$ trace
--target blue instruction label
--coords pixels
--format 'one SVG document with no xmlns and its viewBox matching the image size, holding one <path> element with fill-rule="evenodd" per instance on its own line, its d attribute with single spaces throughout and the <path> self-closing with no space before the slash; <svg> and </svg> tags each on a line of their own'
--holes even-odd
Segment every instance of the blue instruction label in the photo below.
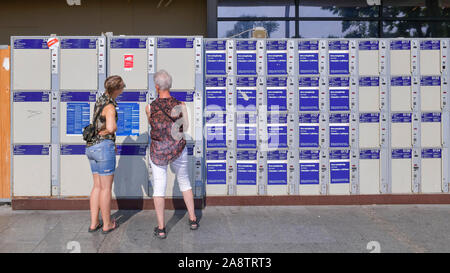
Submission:
<svg viewBox="0 0 450 273">
<path fill-rule="evenodd" d="M 287 183 L 287 164 L 285 163 L 269 163 L 267 164 L 268 174 L 268 185 L 286 185 Z"/>
<path fill-rule="evenodd" d="M 60 101 L 63 102 L 95 102 L 96 100 L 96 92 L 61 92 L 60 95 Z"/>
<path fill-rule="evenodd" d="M 299 163 L 300 175 L 300 184 L 306 184 L 304 185 L 311 184 L 319 184 L 320 182 L 320 164 L 318 163 L 308 163 L 304 162 L 306 163 Z"/>
<path fill-rule="evenodd" d="M 90 124 L 90 103 L 75 103 L 71 102 L 67 104 L 66 119 L 66 135 L 82 135 L 83 129 Z"/>
<path fill-rule="evenodd" d="M 193 102 L 194 96 L 194 92 L 193 90 L 185 91 L 180 91 L 176 90 L 178 91 L 172 91 L 171 90 L 170 95 L 179 101 L 188 102 Z"/>
<path fill-rule="evenodd" d="M 393 50 L 410 50 L 411 46 L 411 42 L 408 40 L 394 40 L 390 42 L 390 49 Z"/>
<path fill-rule="evenodd" d="M 283 74 L 287 74 L 287 54 L 285 53 L 267 53 L 267 74 L 270 75 Z"/>
<path fill-rule="evenodd" d="M 257 128 L 254 126 L 238 126 L 236 127 L 237 133 L 237 148 L 256 148 L 257 146 L 257 138 L 256 140 Z"/>
<path fill-rule="evenodd" d="M 330 162 L 330 182 L 331 184 L 344 183 L 349 183 L 350 181 L 350 162 Z"/>
<path fill-rule="evenodd" d="M 117 145 L 117 155 L 128 156 L 145 156 L 148 146 L 147 144 L 129 145 Z"/>
<path fill-rule="evenodd" d="M 299 53 L 299 73 L 300 75 L 309 74 L 318 74 L 319 72 L 319 62 L 318 53 Z"/>
<path fill-rule="evenodd" d="M 392 159 L 408 159 L 412 158 L 412 150 L 410 149 L 392 149 Z"/>
<path fill-rule="evenodd" d="M 380 114 L 378 113 L 361 113 L 359 117 L 359 121 L 362 123 L 378 123 L 380 119 Z"/>
<path fill-rule="evenodd" d="M 256 54 L 254 53 L 237 53 L 237 74 L 240 75 L 251 75 L 256 74 Z"/>
<path fill-rule="evenodd" d="M 421 116 L 421 121 L 424 122 L 441 122 L 441 113 L 439 112 L 435 112 L 437 113 L 422 113 Z"/>
<path fill-rule="evenodd" d="M 349 41 L 347 40 L 330 40 L 328 43 L 329 50 L 348 50 L 349 48 Z"/>
<path fill-rule="evenodd" d="M 303 125 L 299 126 L 299 147 L 301 148 L 314 147 L 319 147 L 319 126 L 317 125 Z"/>
<path fill-rule="evenodd" d="M 15 39 L 14 42 L 14 49 L 48 49 L 47 40 L 48 39 L 34 39 L 31 38 L 27 39 Z"/>
<path fill-rule="evenodd" d="M 302 111 L 319 111 L 319 90 L 317 89 L 299 89 L 299 110 Z"/>
<path fill-rule="evenodd" d="M 226 184 L 226 163 L 224 162 L 220 162 L 222 163 L 217 162 L 211 163 L 207 162 L 206 165 L 206 176 L 207 184 Z"/>
<path fill-rule="evenodd" d="M 236 43 L 236 50 L 256 50 L 256 40 L 237 40 Z"/>
<path fill-rule="evenodd" d="M 359 41 L 359 50 L 378 50 L 379 48 L 379 41 L 377 40 L 368 40 L 366 41 Z"/>
<path fill-rule="evenodd" d="M 61 49 L 96 49 L 97 39 L 95 38 L 92 38 L 88 39 L 61 39 Z"/>
<path fill-rule="evenodd" d="M 269 126 L 267 127 L 268 133 L 268 147 L 271 148 L 287 148 L 287 126 Z"/>
<path fill-rule="evenodd" d="M 441 158 L 442 156 L 442 150 L 438 148 L 429 148 L 427 149 L 422 149 L 421 153 L 421 157 L 424 158 Z"/>
<path fill-rule="evenodd" d="M 340 74 L 349 74 L 349 54 L 347 53 L 329 53 L 329 72 L 331 75 Z"/>
<path fill-rule="evenodd" d="M 158 48 L 193 48 L 193 46 L 194 38 L 158 38 L 157 45 L 158 43 Z"/>
<path fill-rule="evenodd" d="M 287 109 L 287 90 L 285 89 L 267 89 L 267 110 L 270 111 L 286 111 Z"/>
<path fill-rule="evenodd" d="M 254 89 L 238 89 L 236 90 L 237 94 L 237 111 L 256 111 L 256 90 Z"/>
<path fill-rule="evenodd" d="M 207 53 L 205 54 L 206 62 L 206 74 L 209 75 L 222 75 L 226 74 L 226 54 L 224 53 Z"/>
<path fill-rule="evenodd" d="M 13 99 L 14 102 L 49 102 L 50 93 L 48 92 L 14 92 Z"/>
<path fill-rule="evenodd" d="M 256 87 L 256 85 L 257 77 L 238 77 L 237 79 L 236 86 L 239 87 Z"/>
<path fill-rule="evenodd" d="M 139 103 L 118 103 L 118 107 L 116 108 L 118 117 L 117 125 L 117 129 L 116 136 L 128 136 L 139 135 Z"/>
<path fill-rule="evenodd" d="M 298 50 L 318 50 L 319 48 L 319 41 L 317 40 L 302 40 L 298 42 Z"/>
<path fill-rule="evenodd" d="M 300 150 L 299 153 L 299 159 L 302 160 L 319 160 L 320 155 L 320 151 L 318 150 Z"/>
<path fill-rule="evenodd" d="M 266 50 L 286 50 L 287 48 L 287 41 L 285 40 L 277 40 L 279 41 L 273 40 L 267 40 L 266 43 Z"/>
<path fill-rule="evenodd" d="M 379 159 L 380 157 L 380 150 L 374 149 L 362 149 L 364 150 L 360 150 L 360 159 Z"/>
<path fill-rule="evenodd" d="M 13 150 L 13 154 L 16 155 L 49 155 L 50 145 L 14 145 Z"/>
<path fill-rule="evenodd" d="M 346 111 L 350 110 L 349 91 L 348 89 L 331 89 L 329 90 L 330 102 L 330 111 Z"/>
<path fill-rule="evenodd" d="M 205 87 L 226 87 L 226 77 L 206 77 L 205 82 Z"/>
<path fill-rule="evenodd" d="M 440 86 L 441 84 L 441 77 L 439 76 L 422 76 L 421 79 L 421 86 Z"/>
<path fill-rule="evenodd" d="M 226 126 L 207 126 L 207 133 L 206 131 L 207 137 L 206 136 L 207 141 L 207 148 L 226 148 Z"/>
<path fill-rule="evenodd" d="M 225 50 L 226 48 L 226 40 L 217 40 L 213 41 L 205 41 L 205 50 L 209 51 L 216 50 Z"/>
<path fill-rule="evenodd" d="M 247 113 L 239 112 L 237 113 L 236 114 L 236 123 L 239 124 L 255 124 L 257 120 L 257 114 L 255 113 Z"/>
<path fill-rule="evenodd" d="M 287 123 L 287 114 L 272 113 L 268 113 L 267 118 L 267 123 L 270 124 L 282 124 Z"/>
<path fill-rule="evenodd" d="M 268 77 L 266 81 L 266 86 L 269 87 L 286 87 L 287 85 L 287 77 L 281 76 L 283 77 Z"/>
<path fill-rule="evenodd" d="M 257 165 L 254 163 L 237 163 L 237 173 L 236 184 L 241 185 L 256 185 L 257 179 L 256 171 Z"/>
<path fill-rule="evenodd" d="M 206 89 L 206 110 L 209 111 L 225 111 L 226 109 L 226 90 L 224 89 Z"/>
<path fill-rule="evenodd" d="M 422 40 L 420 43 L 420 49 L 423 50 L 440 50 L 440 40 Z"/>
<path fill-rule="evenodd" d="M 329 127 L 330 133 L 329 132 L 330 138 L 330 147 L 348 147 L 349 145 L 349 126 L 347 125 L 343 125 L 341 126 L 331 126 Z"/>
<path fill-rule="evenodd" d="M 396 114 L 392 114 L 391 119 L 393 123 L 410 123 L 412 119 L 412 114 L 410 113 L 394 113 Z"/>
<path fill-rule="evenodd" d="M 133 49 L 139 49 L 146 48 L 146 46 L 147 38 L 112 38 L 110 44 L 110 48 L 115 49 L 122 49 L 126 48 Z"/>
<path fill-rule="evenodd" d="M 61 145 L 60 148 L 60 155 L 85 155 L 86 149 L 86 145 Z"/>
<path fill-rule="evenodd" d="M 411 77 L 409 76 L 398 76 L 396 77 L 392 77 L 391 80 L 391 86 L 411 86 Z"/>
<path fill-rule="evenodd" d="M 379 77 L 375 76 L 371 76 L 373 77 L 360 77 L 359 81 L 359 85 L 362 86 L 379 86 Z"/>
</svg>

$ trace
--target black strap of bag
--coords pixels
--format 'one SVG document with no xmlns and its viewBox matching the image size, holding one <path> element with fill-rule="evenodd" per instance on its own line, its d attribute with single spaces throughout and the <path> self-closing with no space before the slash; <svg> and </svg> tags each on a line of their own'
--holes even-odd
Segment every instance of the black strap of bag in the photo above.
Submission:
<svg viewBox="0 0 450 273">
<path fill-rule="evenodd" d="M 156 100 L 154 102 L 155 104 L 159 109 L 160 110 L 171 120 L 175 123 L 176 123 L 176 120 L 170 116 L 170 115 L 165 112 Z"/>
<path fill-rule="evenodd" d="M 98 132 L 97 131 L 96 124 L 97 120 L 102 112 L 105 106 L 109 105 L 111 103 L 106 103 L 108 104 L 103 105 L 94 117 L 92 124 L 90 124 L 84 128 L 82 133 L 84 141 L 88 142 L 92 141 L 95 136 L 96 136 Z"/>
</svg>

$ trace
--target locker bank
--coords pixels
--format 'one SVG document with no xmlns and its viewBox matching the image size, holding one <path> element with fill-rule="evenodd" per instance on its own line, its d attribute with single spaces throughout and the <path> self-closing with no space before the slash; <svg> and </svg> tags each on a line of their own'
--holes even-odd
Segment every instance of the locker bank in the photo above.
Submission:
<svg viewBox="0 0 450 273">
<path fill-rule="evenodd" d="M 135 208 L 140 200 L 150 209 L 152 200 L 152 171 L 149 165 L 149 128 L 144 111 L 147 104 L 156 98 L 152 74 L 161 69 L 167 70 L 174 78 L 171 95 L 187 104 L 190 126 L 186 135 L 189 158 L 191 183 L 198 207 L 210 204 L 331 204 L 403 202 L 422 196 L 427 200 L 449 195 L 449 131 L 448 84 L 449 70 L 446 65 L 449 39 L 210 39 L 194 36 L 116 36 L 110 33 L 105 36 L 82 36 L 11 37 L 12 181 L 13 208 L 29 208 L 30 201 L 46 200 L 42 208 L 57 208 L 73 202 L 73 207 L 84 208 L 93 182 L 81 134 L 83 128 L 91 122 L 94 102 L 103 92 L 103 82 L 108 75 L 120 75 L 126 83 L 126 90 L 118 97 L 117 166 L 113 188 L 114 198 L 127 202 L 129 208 Z M 167 197 L 174 202 L 182 198 L 174 173 L 169 171 Z"/>
</svg>

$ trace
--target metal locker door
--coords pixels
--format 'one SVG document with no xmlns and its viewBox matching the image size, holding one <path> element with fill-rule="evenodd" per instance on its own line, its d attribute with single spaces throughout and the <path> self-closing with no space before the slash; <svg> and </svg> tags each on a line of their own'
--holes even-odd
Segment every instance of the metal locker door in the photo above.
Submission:
<svg viewBox="0 0 450 273">
<path fill-rule="evenodd" d="M 412 193 L 412 153 L 411 149 L 392 149 L 391 172 L 391 193 L 395 194 L 402 193 Z"/>
<path fill-rule="evenodd" d="M 374 149 L 369 149 L 367 150 L 360 150 L 359 165 L 359 188 L 360 194 L 380 194 L 380 181 L 381 175 L 380 154 L 380 150 Z"/>
<path fill-rule="evenodd" d="M 93 178 L 88 158 L 85 153 L 86 151 L 86 145 L 66 144 L 62 144 L 60 150 L 60 196 L 89 196 L 93 186 Z"/>
<path fill-rule="evenodd" d="M 206 195 L 212 196 L 217 195 L 227 195 L 227 175 L 228 170 L 227 165 L 227 150 L 207 150 L 206 153 Z"/>
<path fill-rule="evenodd" d="M 149 174 L 147 156 L 148 144 L 138 144 L 136 145 L 117 145 L 116 168 L 112 192 L 113 197 L 124 197 L 143 198 L 149 196 Z"/>
<path fill-rule="evenodd" d="M 359 112 L 376 112 L 380 111 L 380 92 L 379 77 L 360 77 L 359 82 L 358 98 L 359 102 Z"/>
<path fill-rule="evenodd" d="M 379 75 L 379 40 L 361 40 L 359 42 L 358 61 L 359 75 Z"/>
<path fill-rule="evenodd" d="M 12 192 L 14 197 L 27 196 L 51 196 L 51 168 L 50 145 L 13 145 L 13 152 L 14 156 L 12 160 L 13 168 L 12 178 L 13 178 Z"/>
<path fill-rule="evenodd" d="M 300 178 L 299 192 L 300 195 L 321 195 L 320 178 L 320 159 L 319 161 L 320 154 L 320 150 L 300 150 L 299 163 Z"/>
<path fill-rule="evenodd" d="M 411 40 L 390 40 L 390 69 L 391 75 L 411 75 Z"/>
<path fill-rule="evenodd" d="M 30 90 L 42 90 L 49 91 L 51 88 L 51 51 L 47 44 L 49 38 L 21 37 L 12 37 L 11 41 L 12 47 L 12 90 L 17 90 L 21 91 Z"/>
<path fill-rule="evenodd" d="M 440 44 L 440 40 L 421 40 L 420 43 L 420 75 L 437 75 L 441 74 L 441 59 Z"/>
<path fill-rule="evenodd" d="M 421 193 L 441 193 L 443 189 L 442 186 L 442 178 L 443 180 L 442 169 L 443 165 L 442 158 L 442 149 L 422 149 L 421 158 Z"/>
</svg>

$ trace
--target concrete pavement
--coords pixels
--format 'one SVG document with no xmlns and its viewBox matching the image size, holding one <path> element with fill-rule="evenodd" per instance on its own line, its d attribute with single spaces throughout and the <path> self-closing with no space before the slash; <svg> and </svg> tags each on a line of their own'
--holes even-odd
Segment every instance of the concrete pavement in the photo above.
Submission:
<svg viewBox="0 0 450 273">
<path fill-rule="evenodd" d="M 120 228 L 107 235 L 103 235 L 99 232 L 92 234 L 87 232 L 89 224 L 89 211 L 12 211 L 10 206 L 4 205 L 0 208 L 0 252 L 71 252 L 79 247 L 81 252 L 272 252 L 359 252 L 366 253 L 375 248 L 383 252 L 450 252 L 450 205 L 385 205 L 363 206 L 277 206 L 243 207 L 209 207 L 197 212 L 200 222 L 200 229 L 192 232 L 187 225 L 188 217 L 186 211 L 166 211 L 166 219 L 168 236 L 165 241 L 153 237 L 153 228 L 156 224 L 155 211 L 113 211 L 113 215 L 119 219 Z"/>
</svg>

